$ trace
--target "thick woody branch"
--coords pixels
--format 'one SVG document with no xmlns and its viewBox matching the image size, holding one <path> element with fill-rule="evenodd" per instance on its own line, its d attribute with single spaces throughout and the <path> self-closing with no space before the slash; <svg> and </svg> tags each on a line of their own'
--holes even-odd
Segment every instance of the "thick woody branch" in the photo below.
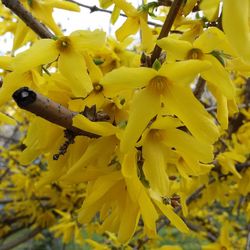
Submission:
<svg viewBox="0 0 250 250">
<path fill-rule="evenodd" d="M 32 15 L 29 11 L 27 11 L 21 3 L 17 0 L 2 0 L 2 3 L 14 13 L 21 19 L 22 19 L 24 23 L 32 29 L 36 34 L 42 38 L 53 38 L 54 36 L 50 31 L 33 16 Z"/>
<path fill-rule="evenodd" d="M 183 0 L 175 0 L 172 4 L 166 19 L 163 25 L 160 33 L 158 39 L 160 39 L 168 36 L 169 33 L 176 17 L 183 3 Z M 153 51 L 151 58 L 151 66 L 158 57 L 159 59 L 162 50 L 158 45 L 156 45 Z"/>
<path fill-rule="evenodd" d="M 24 87 L 17 90 L 13 95 L 15 101 L 19 107 L 32 113 L 45 119 L 46 120 L 65 128 L 71 131 L 76 135 L 81 135 L 86 136 L 92 138 L 96 138 L 100 136 L 98 135 L 87 132 L 73 126 L 73 117 L 78 114 L 69 110 L 65 107 L 53 101 L 48 98 L 37 93 L 31 90 L 26 87 Z"/>
</svg>

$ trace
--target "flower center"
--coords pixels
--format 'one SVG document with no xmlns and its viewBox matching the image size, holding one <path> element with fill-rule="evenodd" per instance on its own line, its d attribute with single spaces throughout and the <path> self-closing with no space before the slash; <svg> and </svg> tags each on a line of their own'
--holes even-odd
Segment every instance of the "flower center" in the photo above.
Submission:
<svg viewBox="0 0 250 250">
<path fill-rule="evenodd" d="M 151 79 L 148 86 L 156 92 L 158 93 L 156 94 L 164 94 L 164 92 L 167 88 L 170 82 L 169 81 L 166 77 L 162 76 L 155 76 L 155 77 Z"/>
<path fill-rule="evenodd" d="M 103 86 L 102 85 L 98 83 L 94 83 L 93 86 L 95 94 L 96 93 L 98 93 L 102 91 L 103 90 Z"/>
<path fill-rule="evenodd" d="M 203 57 L 203 52 L 199 49 L 195 48 L 193 49 L 192 49 L 188 52 L 187 59 L 200 59 L 200 61 Z"/>
<path fill-rule="evenodd" d="M 69 49 L 71 44 L 71 42 L 69 38 L 65 36 L 60 38 L 57 40 L 57 47 L 59 50 L 60 51 L 65 51 Z"/>
<path fill-rule="evenodd" d="M 158 142 L 163 140 L 164 138 L 162 137 L 164 137 L 160 130 L 156 129 L 151 129 L 149 133 L 150 138 L 155 141 Z"/>
</svg>

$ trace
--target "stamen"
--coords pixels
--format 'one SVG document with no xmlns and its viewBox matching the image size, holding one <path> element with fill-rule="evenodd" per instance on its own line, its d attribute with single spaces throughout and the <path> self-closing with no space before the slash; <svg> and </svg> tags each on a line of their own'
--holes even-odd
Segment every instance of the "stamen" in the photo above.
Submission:
<svg viewBox="0 0 250 250">
<path fill-rule="evenodd" d="M 197 59 L 201 60 L 202 59 L 204 54 L 203 53 L 200 49 L 194 48 L 195 49 L 191 49 L 188 54 L 187 57 L 187 59 Z"/>
<path fill-rule="evenodd" d="M 166 77 L 162 76 L 155 76 L 155 77 L 151 79 L 149 83 L 149 87 L 159 94 L 164 94 L 164 92 L 167 88 L 170 82 L 169 81 Z"/>
</svg>

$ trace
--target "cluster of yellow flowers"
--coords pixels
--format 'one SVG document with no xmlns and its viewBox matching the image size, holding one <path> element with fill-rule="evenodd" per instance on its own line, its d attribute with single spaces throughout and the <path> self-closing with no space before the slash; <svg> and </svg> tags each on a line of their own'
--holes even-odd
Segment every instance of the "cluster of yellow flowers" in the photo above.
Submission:
<svg viewBox="0 0 250 250">
<path fill-rule="evenodd" d="M 1 157 L 7 159 L 12 152 L 11 161 L 5 160 L 10 172 L 1 178 L 0 197 L 13 199 L 16 203 L 9 203 L 3 207 L 7 217 L 14 211 L 15 216 L 28 216 L 27 224 L 32 223 L 40 227 L 49 227 L 67 243 L 74 237 L 79 244 L 83 243 L 78 223 L 88 225 L 98 222 L 98 233 L 110 232 L 116 235 L 119 243 L 126 244 L 131 241 L 134 234 L 154 238 L 158 235 L 156 223 L 161 216 L 165 216 L 173 226 L 183 233 L 189 233 L 190 229 L 176 212 L 182 210 L 183 216 L 197 218 L 211 212 L 211 207 L 203 215 L 201 211 L 207 204 L 211 205 L 216 201 L 226 206 L 232 202 L 241 202 L 241 209 L 249 214 L 250 171 L 248 167 L 250 152 L 250 115 L 248 105 L 250 101 L 247 85 L 250 69 L 249 0 L 236 1 L 230 0 L 191 0 L 183 1 L 177 13 L 170 33 L 157 39 L 161 28 L 152 29 L 148 24 L 149 10 L 157 13 L 156 6 L 169 16 L 176 1 L 172 1 L 172 6 L 166 6 L 168 1 L 157 1 L 151 10 L 152 3 L 146 3 L 138 9 L 125 0 L 100 0 L 101 8 L 114 7 L 111 19 L 114 24 L 122 10 L 126 15 L 126 20 L 116 32 L 117 41 L 107 37 L 102 30 L 78 30 L 65 37 L 52 18 L 53 7 L 76 11 L 80 10 L 77 4 L 61 0 L 21 0 L 25 8 L 54 32 L 54 38 L 40 39 L 25 23 L 2 6 L 0 10 L 3 17 L 1 34 L 11 31 L 14 35 L 12 55 L 0 56 L 0 66 L 3 70 L 3 83 L 0 89 L 0 103 L 2 111 L 9 114 L 0 113 L 0 120 L 5 123 L 22 128 L 24 150 L 21 145 L 2 150 Z M 65 142 L 64 128 L 30 113 L 22 114 L 10 100 L 14 92 L 24 85 L 73 111 L 72 126 L 97 136 L 91 137 L 76 135 L 63 153 L 54 157 Z M 229 239 L 230 223 L 223 227 L 217 242 L 203 249 L 235 249 Z M 86 107 L 95 109 L 95 114 L 99 112 L 106 113 L 108 120 L 91 120 L 83 114 Z M 141 31 L 141 44 L 132 50 L 126 49 L 131 42 L 130 36 Z M 187 199 L 201 186 L 204 194 L 190 205 Z M 155 61 L 150 61 L 153 48 L 161 49 L 162 53 Z M 30 48 L 21 53 L 15 52 L 28 42 L 32 42 Z M 12 230 L 3 223 L 0 232 L 2 236 Z M 88 238 L 88 243 L 98 250 L 103 248 Z M 137 226 L 143 220 L 143 226 Z M 3 176 L 5 170 L 0 168 Z"/>
</svg>

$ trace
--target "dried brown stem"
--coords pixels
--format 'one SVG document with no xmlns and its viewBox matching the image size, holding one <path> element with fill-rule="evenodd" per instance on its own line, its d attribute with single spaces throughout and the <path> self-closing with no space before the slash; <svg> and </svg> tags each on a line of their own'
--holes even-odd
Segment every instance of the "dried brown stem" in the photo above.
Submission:
<svg viewBox="0 0 250 250">
<path fill-rule="evenodd" d="M 36 235 L 42 231 L 42 228 L 39 228 L 39 227 L 35 229 L 26 234 L 23 235 L 1 246 L 0 245 L 0 250 L 8 250 L 13 248 L 31 239 L 36 236 Z"/>
<path fill-rule="evenodd" d="M 194 90 L 194 94 L 197 99 L 199 100 L 202 96 L 203 93 L 205 89 L 206 81 L 201 77 L 199 77 L 198 81 Z"/>
<path fill-rule="evenodd" d="M 160 33 L 158 39 L 160 39 L 168 36 L 169 33 L 176 17 L 183 3 L 183 0 L 175 0 L 171 6 L 171 7 L 165 21 L 163 25 Z M 154 48 L 151 58 L 151 66 L 158 57 L 159 59 L 162 50 L 157 44 Z"/>
<path fill-rule="evenodd" d="M 73 126 L 73 117 L 78 114 L 69 110 L 65 107 L 53 101 L 48 98 L 37 93 L 31 90 L 26 87 L 24 87 L 17 90 L 13 95 L 13 97 L 19 107 L 32 113 L 45 119 L 46 120 L 65 128 L 68 129 L 77 135 L 81 135 L 93 138 L 101 137 L 100 136 L 80 129 Z"/>
<path fill-rule="evenodd" d="M 2 3 L 14 13 L 21 19 L 22 19 L 24 23 L 32 29 L 36 34 L 42 38 L 53 38 L 54 36 L 50 31 L 33 16 L 30 12 L 26 10 L 22 4 L 17 0 L 2 0 Z"/>
<path fill-rule="evenodd" d="M 250 223 L 247 227 L 248 231 L 247 237 L 246 250 L 250 250 Z"/>
</svg>

